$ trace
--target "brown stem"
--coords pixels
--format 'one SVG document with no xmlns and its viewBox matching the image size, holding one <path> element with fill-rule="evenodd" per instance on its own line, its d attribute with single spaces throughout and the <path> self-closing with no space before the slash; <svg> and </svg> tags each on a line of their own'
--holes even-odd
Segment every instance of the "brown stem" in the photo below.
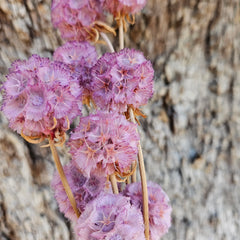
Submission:
<svg viewBox="0 0 240 240">
<path fill-rule="evenodd" d="M 129 113 L 131 122 L 136 123 L 135 117 L 133 112 L 132 108 L 129 108 Z M 136 168 L 135 171 L 133 173 L 131 178 L 133 183 L 137 182 L 136 181 Z M 132 165 L 133 167 L 134 162 Z"/>
<path fill-rule="evenodd" d="M 134 184 L 136 182 L 136 168 L 131 176 L 131 180 Z M 134 163 L 133 163 L 132 166 L 136 164 Z"/>
<path fill-rule="evenodd" d="M 148 197 L 147 182 L 146 178 L 144 162 L 143 158 L 142 149 L 140 144 L 139 142 L 138 148 L 139 154 L 138 152 L 139 168 L 141 179 L 142 190 L 143 198 L 143 215 L 145 227 L 145 236 L 147 240 L 149 240 L 149 216 L 148 201 Z"/>
<path fill-rule="evenodd" d="M 56 148 L 54 144 L 54 142 L 50 137 L 49 139 L 49 143 L 53 158 L 58 172 L 64 188 L 70 202 L 74 211 L 78 218 L 80 217 L 80 213 L 77 207 L 77 205 L 74 197 L 72 192 L 65 175 L 63 169 L 62 165 L 59 158 Z"/>
<path fill-rule="evenodd" d="M 113 174 L 111 175 L 110 176 L 110 180 L 112 188 L 112 190 L 114 194 L 118 194 L 119 193 L 117 183 L 116 178 L 114 174 Z"/>
<path fill-rule="evenodd" d="M 123 24 L 123 19 L 120 15 L 119 24 L 119 44 L 120 50 L 124 48 L 124 39 Z"/>
<path fill-rule="evenodd" d="M 126 180 L 126 184 L 130 184 L 131 182 L 131 177 L 129 175 Z"/>
<path fill-rule="evenodd" d="M 139 140 L 138 149 L 138 156 L 139 168 L 141 180 L 142 189 L 143 201 L 143 214 L 145 229 L 145 234 L 146 240 L 149 240 L 149 217 L 148 200 L 148 196 L 147 183 L 145 169 L 142 151 L 141 145 Z M 124 48 L 124 40 L 123 23 L 123 19 L 120 15 L 119 24 L 119 40 L 120 50 Z M 130 106 L 129 110 L 130 116 L 132 122 L 136 123 L 135 118 L 133 111 L 133 110 Z"/>
<path fill-rule="evenodd" d="M 141 180 L 142 189 L 143 201 L 143 214 L 145 229 L 145 236 L 147 240 L 149 240 L 149 217 L 148 200 L 148 196 L 147 183 L 145 169 L 143 155 L 141 145 L 139 140 L 138 149 L 138 156 L 139 168 Z M 133 111 L 133 110 L 130 106 L 129 110 L 130 116 L 131 121 L 135 123 L 136 123 L 135 118 Z"/>
</svg>

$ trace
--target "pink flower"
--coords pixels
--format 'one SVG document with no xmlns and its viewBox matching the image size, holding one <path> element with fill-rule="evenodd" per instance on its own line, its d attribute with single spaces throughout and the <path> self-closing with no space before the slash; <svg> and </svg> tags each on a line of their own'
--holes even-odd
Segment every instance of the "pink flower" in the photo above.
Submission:
<svg viewBox="0 0 240 240">
<path fill-rule="evenodd" d="M 168 232 L 168 230 L 171 225 L 171 215 L 172 209 L 170 205 L 168 196 L 166 194 L 157 183 L 148 182 L 148 190 L 149 209 L 149 213 L 150 235 L 150 240 L 158 239 Z M 137 183 L 133 183 L 128 185 L 124 191 L 124 195 L 130 198 L 132 204 L 142 210 L 143 203 L 142 202 L 142 194 L 141 183 Z"/>
<path fill-rule="evenodd" d="M 132 105 L 135 109 L 145 104 L 153 94 L 153 80 L 154 72 L 151 63 L 145 59 L 141 52 L 131 49 L 124 49 L 117 53 L 110 53 L 103 55 L 92 69 L 92 77 L 93 79 L 91 84 L 92 88 L 92 97 L 96 105 L 103 110 L 116 111 L 121 113 L 127 111 L 128 105 Z"/>
<path fill-rule="evenodd" d="M 15 61 L 9 71 L 6 82 L 2 85 L 5 91 L 2 109 L 9 120 L 11 128 L 19 133 L 23 132 L 26 135 L 30 136 L 49 135 L 54 134 L 55 130 L 63 131 L 68 127 L 68 122 L 71 123 L 75 117 L 81 114 L 81 103 L 78 99 L 79 95 L 81 97 L 82 91 L 79 85 L 76 86 L 77 79 L 73 78 L 70 70 L 68 66 L 59 62 L 52 62 L 48 59 L 33 55 L 29 60 L 23 61 Z M 57 123 L 53 123 L 56 119 Z"/>
<path fill-rule="evenodd" d="M 6 96 L 3 107 L 3 110 L 7 118 L 12 119 L 14 119 L 20 115 L 21 115 L 25 112 L 27 100 L 28 100 L 28 97 L 26 93 L 22 93 L 18 95 L 18 96 L 10 98 L 10 97 L 7 98 Z"/>
<path fill-rule="evenodd" d="M 63 45 L 55 50 L 54 55 L 53 57 L 55 61 L 59 61 L 69 65 L 75 70 L 79 65 L 83 65 L 83 63 L 89 67 L 93 66 L 96 62 L 98 57 L 97 54 L 95 47 L 91 45 L 87 42 L 80 42 L 74 41 L 72 42 L 68 42 Z"/>
<path fill-rule="evenodd" d="M 69 142 L 70 149 L 73 159 L 81 170 L 88 176 L 93 169 L 103 169 L 106 175 L 110 175 L 119 170 L 122 173 L 127 170 L 136 159 L 137 157 L 139 136 L 136 132 L 136 125 L 126 120 L 125 117 L 116 113 L 107 113 L 99 112 L 96 114 L 81 118 L 79 125 L 75 131 L 71 136 Z"/>
<path fill-rule="evenodd" d="M 92 172 L 88 178 L 84 176 L 80 170 L 71 162 L 64 166 L 64 172 L 77 204 L 77 208 L 82 212 L 83 212 L 85 208 L 87 203 L 96 198 L 100 193 L 100 192 L 104 190 L 106 186 L 106 177 L 100 172 Z M 60 211 L 68 218 L 73 221 L 77 221 L 77 217 L 66 194 L 60 178 L 57 172 L 56 172 L 53 177 L 51 185 L 54 192 L 55 197 L 58 203 Z"/>
<path fill-rule="evenodd" d="M 120 13 L 121 15 L 125 15 L 134 14 L 140 11 L 146 4 L 146 0 L 105 0 L 104 3 L 104 7 L 111 13 L 116 17 Z"/>
<path fill-rule="evenodd" d="M 100 194 L 96 199 L 89 203 L 87 205 L 85 210 L 80 217 L 75 228 L 75 232 L 78 240 L 86 239 L 103 240 L 144 240 L 144 230 L 142 214 L 135 206 L 131 206 L 129 199 L 119 194 L 118 195 L 112 194 Z"/>
<path fill-rule="evenodd" d="M 73 80 L 74 79 L 71 79 L 70 70 L 68 66 L 62 63 L 55 61 L 50 63 L 46 66 L 40 67 L 37 69 L 37 76 L 39 80 L 45 84 L 49 88 L 53 88 L 54 84 L 56 86 L 57 84 L 64 87 L 64 86 L 68 86 Z"/>
<path fill-rule="evenodd" d="M 10 74 L 12 72 L 20 71 L 21 72 L 26 71 L 34 73 L 41 67 L 47 66 L 50 64 L 50 60 L 47 58 L 43 58 L 36 54 L 34 54 L 27 60 L 17 60 L 13 62 L 10 69 L 9 70 Z"/>
<path fill-rule="evenodd" d="M 17 96 L 23 92 L 24 92 L 25 89 L 28 81 L 31 79 L 31 74 L 28 73 L 28 74 L 23 73 L 23 74 L 18 71 L 11 73 L 7 76 L 7 80 L 4 84 L 5 89 L 7 94 L 11 95 L 12 96 Z"/>
<path fill-rule="evenodd" d="M 51 13 L 53 26 L 60 29 L 62 38 L 66 40 L 72 40 L 83 41 L 87 40 L 90 36 L 89 32 L 91 32 L 91 28 L 94 22 L 95 21 L 101 19 L 103 14 L 102 5 L 102 0 L 86 0 L 82 1 L 76 0 L 53 0 L 52 3 Z"/>
<path fill-rule="evenodd" d="M 73 75 L 77 78 L 78 82 L 83 89 L 82 95 L 84 99 L 89 98 L 90 98 L 91 94 L 91 91 L 90 84 L 92 80 L 90 72 L 91 67 L 97 62 L 97 57 L 98 59 L 97 53 L 95 47 L 91 45 L 87 42 L 79 42 L 73 41 L 75 42 L 68 42 L 62 46 L 57 49 L 54 53 L 54 60 L 63 62 L 64 63 L 68 65 L 71 70 Z"/>
</svg>

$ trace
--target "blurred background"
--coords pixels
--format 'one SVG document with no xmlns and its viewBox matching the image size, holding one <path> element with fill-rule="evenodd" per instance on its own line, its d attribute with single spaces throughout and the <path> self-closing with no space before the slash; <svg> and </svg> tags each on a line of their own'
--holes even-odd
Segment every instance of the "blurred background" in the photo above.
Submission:
<svg viewBox="0 0 240 240">
<path fill-rule="evenodd" d="M 169 196 L 173 207 L 172 226 L 163 240 L 238 240 L 240 231 L 240 50 L 240 0 L 149 0 L 147 6 L 136 18 L 136 24 L 130 27 L 125 37 L 126 46 L 136 48 L 144 52 L 145 56 L 152 61 L 155 71 L 155 93 L 150 103 L 142 109 L 148 118 L 140 120 L 141 126 L 142 143 L 148 179 L 159 183 Z M 54 166 L 49 149 L 28 143 L 9 129 L 7 119 L 0 112 L 0 240 L 43 240 L 47 239 L 62 240 L 74 240 L 71 226 L 58 211 L 50 186 Z M 34 53 L 51 58 L 54 50 L 63 43 L 58 32 L 52 28 L 50 13 L 51 0 L 1 0 L 0 7 L 0 80 L 3 81 L 12 62 L 17 59 L 26 59 Z M 65 148 L 58 148 L 62 161 L 67 162 L 69 157 Z M 100 53 L 105 47 L 98 47 Z"/>
</svg>

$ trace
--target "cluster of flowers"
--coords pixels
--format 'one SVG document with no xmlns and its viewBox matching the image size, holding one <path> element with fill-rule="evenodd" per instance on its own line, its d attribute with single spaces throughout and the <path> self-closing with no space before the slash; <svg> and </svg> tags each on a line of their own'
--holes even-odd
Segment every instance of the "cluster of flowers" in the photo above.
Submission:
<svg viewBox="0 0 240 240">
<path fill-rule="evenodd" d="M 2 109 L 5 114 L 8 118 L 10 123 L 10 127 L 18 132 L 32 137 L 44 135 L 46 136 L 51 134 L 54 130 L 59 129 L 63 130 L 67 129 L 69 120 L 71 122 L 77 116 L 81 115 L 81 102 L 76 100 L 81 94 L 81 89 L 77 81 L 77 79 L 72 76 L 68 66 L 66 64 L 59 62 L 53 62 L 48 59 L 34 55 L 27 61 L 15 61 L 9 71 L 10 72 L 7 76 L 7 80 L 4 84 L 5 94 Z"/>
<path fill-rule="evenodd" d="M 87 178 L 75 167 L 74 168 L 70 162 L 68 169 L 66 165 L 65 169 L 69 182 L 75 198 L 77 199 L 77 204 L 79 209 L 84 210 L 81 215 L 77 220 L 72 209 L 69 201 L 60 181 L 60 177 L 56 174 L 53 179 L 52 186 L 55 192 L 55 196 L 58 202 L 60 210 L 64 213 L 66 217 L 76 223 L 75 228 L 75 232 L 79 239 L 94 239 L 125 240 L 133 240 L 137 239 L 141 240 L 145 240 L 142 212 L 143 201 L 142 200 L 142 191 L 140 182 L 128 184 L 124 191 L 116 195 L 112 193 L 108 185 L 104 180 L 103 174 L 94 174 Z M 148 182 L 149 206 L 150 240 L 158 240 L 166 233 L 171 225 L 171 212 L 172 210 L 169 204 L 169 198 L 157 183 Z"/>
<path fill-rule="evenodd" d="M 137 158 L 139 139 L 137 131 L 137 126 L 126 118 L 128 109 L 137 109 L 146 103 L 153 93 L 153 80 L 154 72 L 150 61 L 146 60 L 142 53 L 133 49 L 124 49 L 116 53 L 107 53 L 98 59 L 96 49 L 87 42 L 79 42 L 86 39 L 94 22 L 103 18 L 102 9 L 108 9 L 114 16 L 132 14 L 140 10 L 145 4 L 146 0 L 116 0 L 112 1 L 104 0 L 86 0 L 82 1 L 72 0 L 54 0 L 52 4 L 52 18 L 54 25 L 60 29 L 63 38 L 74 41 L 68 42 L 56 50 L 53 57 L 53 61 L 34 55 L 26 61 L 17 61 L 12 64 L 4 86 L 4 98 L 2 109 L 9 120 L 12 129 L 31 138 L 40 137 L 56 138 L 59 133 L 65 132 L 76 117 L 81 115 L 78 127 L 72 132 L 68 144 L 73 159 L 64 168 L 65 175 L 74 197 L 81 216 L 77 217 L 63 186 L 60 176 L 56 173 L 53 178 L 52 185 L 60 210 L 69 219 L 75 223 L 75 232 L 78 239 L 132 240 L 137 239 L 145 239 L 142 213 L 143 209 L 142 190 L 140 183 L 131 183 L 119 194 L 113 194 L 108 180 L 111 175 L 117 174 L 121 177 L 130 172 Z M 168 197 L 159 185 L 149 182 L 148 188 L 150 234 L 150 240 L 156 240 L 166 233 L 171 224 L 171 208 Z M 97 110 L 88 116 L 81 117 L 82 104 L 91 102 Z"/>
<path fill-rule="evenodd" d="M 142 53 L 133 49 L 126 49 L 126 48 L 117 53 L 107 53 L 100 58 L 92 70 L 92 79 L 93 77 L 92 86 L 93 92 L 92 97 L 97 106 L 102 110 L 115 111 L 122 113 L 127 111 L 127 106 L 131 105 L 135 108 L 146 104 L 153 93 L 153 81 L 154 72 L 150 61 L 147 61 Z"/>
<path fill-rule="evenodd" d="M 94 31 L 96 31 L 95 26 L 97 22 L 105 19 L 102 11 L 107 11 L 111 13 L 116 17 L 120 14 L 123 16 L 136 13 L 140 11 L 146 4 L 146 0 L 87 0 L 53 0 L 52 5 L 52 20 L 54 27 L 59 28 L 62 38 L 69 41 L 72 40 L 84 41 L 87 39 L 91 39 L 91 36 L 94 35 Z"/>
</svg>

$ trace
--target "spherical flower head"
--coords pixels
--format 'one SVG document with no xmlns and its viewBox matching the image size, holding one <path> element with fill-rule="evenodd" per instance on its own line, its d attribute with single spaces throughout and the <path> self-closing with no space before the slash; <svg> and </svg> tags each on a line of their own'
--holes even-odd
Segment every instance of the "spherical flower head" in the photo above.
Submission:
<svg viewBox="0 0 240 240">
<path fill-rule="evenodd" d="M 27 60 L 18 60 L 14 61 L 11 65 L 11 68 L 9 69 L 9 73 L 14 72 L 20 71 L 21 72 L 27 71 L 27 73 L 36 73 L 37 70 L 41 67 L 47 66 L 49 65 L 51 61 L 47 58 L 43 58 L 36 54 L 34 54 Z"/>
<path fill-rule="evenodd" d="M 65 43 L 63 46 L 58 47 L 55 51 L 53 57 L 55 61 L 59 61 L 69 65 L 75 70 L 75 69 L 78 65 L 82 65 L 83 63 L 89 67 L 92 67 L 96 62 L 98 57 L 97 55 L 96 48 L 89 43 L 87 42 L 82 42 L 73 41 Z"/>
<path fill-rule="evenodd" d="M 145 104 L 153 94 L 153 80 L 154 72 L 151 63 L 145 59 L 142 53 L 133 49 L 124 49 L 117 53 L 109 53 L 100 58 L 92 69 L 92 96 L 93 100 L 98 107 L 103 110 L 114 111 L 121 113 L 126 112 L 129 105 L 132 105 L 135 109 Z"/>
<path fill-rule="evenodd" d="M 148 182 L 148 188 L 147 186 L 148 191 L 149 211 L 149 216 L 150 236 L 150 240 L 158 239 L 168 232 L 168 230 L 171 225 L 171 215 L 172 209 L 170 205 L 168 196 L 166 194 L 157 183 Z M 135 206 L 142 210 L 143 203 L 142 200 L 142 192 L 141 183 L 137 182 L 139 183 L 134 183 L 127 185 L 126 189 L 125 189 L 123 194 L 131 199 L 131 203 Z"/>
<path fill-rule="evenodd" d="M 100 172 L 92 172 L 89 178 L 85 177 L 79 169 L 74 165 L 72 161 L 64 166 L 64 172 L 77 204 L 77 207 L 81 213 L 84 211 L 87 203 L 94 199 L 105 189 L 106 185 L 106 177 Z M 77 221 L 77 217 L 75 213 L 67 196 L 58 173 L 56 172 L 53 177 L 52 181 L 51 186 L 54 192 L 55 197 L 58 203 L 60 211 L 68 218 L 73 221 Z"/>
<path fill-rule="evenodd" d="M 110 175 L 117 171 L 121 174 L 128 170 L 137 157 L 139 136 L 136 130 L 136 125 L 126 120 L 125 116 L 114 113 L 98 112 L 97 114 L 87 116 L 80 119 L 79 125 L 71 136 L 69 141 L 70 151 L 73 159 L 81 170 L 88 176 L 93 169 L 103 169 L 106 175 Z"/>
<path fill-rule="evenodd" d="M 142 215 L 140 210 L 130 204 L 129 198 L 125 197 L 120 194 L 100 194 L 96 199 L 87 204 L 86 208 L 78 220 L 75 228 L 75 232 L 78 240 L 82 239 L 107 240 L 126 240 L 124 239 L 133 240 L 137 239 L 140 240 L 144 240 L 144 228 Z"/>
<path fill-rule="evenodd" d="M 102 5 L 102 0 L 85 0 L 81 1 L 77 0 L 53 0 L 52 3 L 51 13 L 52 21 L 53 25 L 60 30 L 62 38 L 66 40 L 73 40 L 82 41 L 86 40 L 90 38 L 92 29 L 91 28 L 95 21 L 101 19 L 103 14 Z"/>
<path fill-rule="evenodd" d="M 9 121 L 9 125 L 12 129 L 31 137 L 53 134 L 55 130 L 65 130 L 72 120 L 77 116 L 81 114 L 81 102 L 76 100 L 81 94 L 81 90 L 80 86 L 72 88 L 78 80 L 72 77 L 71 72 L 68 66 L 59 62 L 51 62 L 49 59 L 34 55 L 29 60 L 23 61 L 17 61 L 13 63 L 12 68 L 10 68 L 9 73 L 6 77 L 6 81 L 3 85 L 4 91 L 4 99 L 2 109 Z"/>
<path fill-rule="evenodd" d="M 104 8 L 106 9 L 116 17 L 120 14 L 120 15 L 125 16 L 125 15 L 134 14 L 140 11 L 146 4 L 146 0 L 105 0 L 104 3 Z"/>
<path fill-rule="evenodd" d="M 59 61 L 64 63 L 68 65 L 71 70 L 73 75 L 77 78 L 78 82 L 82 88 L 83 90 L 82 94 L 84 99 L 90 98 L 91 94 L 90 84 L 92 79 L 91 78 L 90 70 L 92 66 L 96 63 L 98 58 L 97 53 L 95 47 L 90 44 L 87 42 L 83 42 L 71 41 L 73 42 L 68 42 L 62 46 L 56 49 L 56 50 L 53 57 L 55 61 Z"/>
</svg>

